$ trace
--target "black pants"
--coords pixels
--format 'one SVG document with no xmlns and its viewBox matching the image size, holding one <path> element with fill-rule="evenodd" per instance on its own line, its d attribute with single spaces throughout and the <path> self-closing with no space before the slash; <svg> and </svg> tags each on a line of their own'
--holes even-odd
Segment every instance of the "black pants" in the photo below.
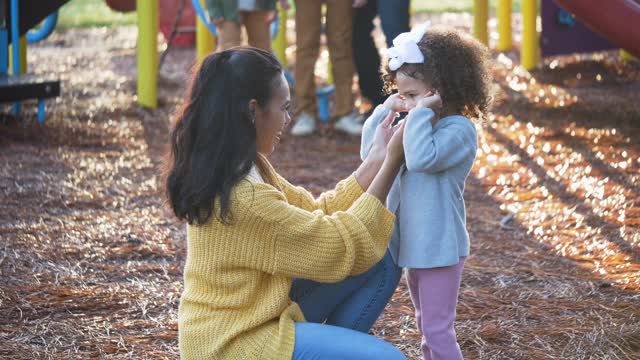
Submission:
<svg viewBox="0 0 640 360">
<path fill-rule="evenodd" d="M 356 10 L 353 25 L 353 55 L 356 71 L 359 77 L 359 85 L 362 95 L 368 99 L 375 106 L 383 103 L 387 96 L 383 92 L 383 81 L 381 75 L 381 59 L 371 33 L 374 29 L 373 20 L 379 13 L 381 20 L 382 28 L 386 38 L 387 46 L 391 46 L 393 39 L 401 33 L 409 31 L 409 0 L 369 0 L 365 6 Z"/>
</svg>

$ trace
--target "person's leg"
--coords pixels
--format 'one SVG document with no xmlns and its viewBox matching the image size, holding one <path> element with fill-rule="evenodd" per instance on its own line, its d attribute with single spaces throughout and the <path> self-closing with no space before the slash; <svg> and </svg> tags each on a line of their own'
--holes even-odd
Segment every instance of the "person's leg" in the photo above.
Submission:
<svg viewBox="0 0 640 360">
<path fill-rule="evenodd" d="M 422 334 L 421 343 L 421 350 L 423 354 L 423 360 L 430 360 L 430 352 L 426 342 L 425 336 L 422 332 L 422 328 L 420 324 L 422 323 L 422 312 L 420 304 L 420 300 L 419 283 L 417 273 L 408 269 L 406 273 L 407 284 L 410 292 L 410 295 L 415 311 L 416 322 L 418 331 Z"/>
<path fill-rule="evenodd" d="M 335 117 L 337 118 L 352 113 L 354 108 L 354 103 L 352 90 L 352 86 L 354 71 L 352 49 L 352 34 L 353 12 L 352 1 L 338 0 L 326 0 L 327 4 L 327 12 L 326 16 L 327 30 L 326 32 L 330 59 L 332 63 L 336 91 L 335 96 Z"/>
<path fill-rule="evenodd" d="M 381 69 L 381 61 L 379 53 L 371 33 L 374 29 L 373 20 L 377 14 L 377 1 L 368 1 L 366 5 L 361 8 L 355 10 L 353 29 L 353 56 L 355 68 L 358 75 L 359 88 L 363 96 L 370 100 L 374 107 L 384 102 L 383 83 L 380 73 Z"/>
<path fill-rule="evenodd" d="M 267 21 L 268 11 L 246 11 L 241 13 L 242 20 L 247 32 L 249 46 L 261 48 L 268 51 L 271 51 L 270 25 Z"/>
<path fill-rule="evenodd" d="M 412 279 L 416 281 L 419 294 L 419 307 L 421 314 L 419 326 L 426 343 L 422 348 L 424 358 L 436 360 L 441 359 L 462 359 L 462 354 L 456 339 L 456 335 L 454 326 L 456 315 L 456 308 L 459 289 L 465 258 L 460 258 L 459 264 L 446 267 L 426 269 L 409 269 Z"/>
<path fill-rule="evenodd" d="M 380 17 L 382 28 L 386 38 L 387 47 L 392 47 L 392 42 L 395 37 L 401 33 L 410 31 L 410 0 L 395 0 L 391 1 L 387 0 L 377 0 L 378 4 L 378 13 Z"/>
<path fill-rule="evenodd" d="M 395 289 L 399 280 L 401 271 L 393 262 L 388 251 L 383 259 L 366 272 L 357 276 L 349 277 L 339 283 L 319 283 L 311 280 L 299 279 L 294 280 L 290 294 L 290 298 L 300 305 L 307 321 L 318 323 L 326 322 L 330 324 L 348 328 L 363 332 L 367 332 L 384 309 Z"/>
<path fill-rule="evenodd" d="M 296 33 L 296 47 L 295 88 L 297 99 L 297 104 L 296 113 L 306 112 L 312 116 L 316 115 L 317 111 L 315 77 L 314 70 L 316 61 L 319 53 L 322 15 L 321 10 L 322 0 L 295 0 L 296 11 L 295 15 Z"/>
<path fill-rule="evenodd" d="M 383 260 L 376 265 L 365 283 L 357 289 L 343 302 L 339 304 L 327 318 L 327 324 L 335 325 L 367 333 L 383 311 L 396 289 L 402 274 L 402 269 L 395 264 L 389 252 L 388 251 Z"/>
<path fill-rule="evenodd" d="M 237 46 L 241 46 L 241 28 L 238 22 L 227 20 L 225 20 L 217 25 L 218 41 L 218 51 L 223 51 L 231 48 Z"/>
<path fill-rule="evenodd" d="M 313 323 L 302 323 L 300 322 L 295 324 L 295 340 L 292 360 L 314 360 L 327 359 L 338 360 L 342 359 L 349 360 L 384 360 L 407 359 L 397 348 L 383 340 L 370 335 L 344 328 L 329 325 Z"/>
</svg>

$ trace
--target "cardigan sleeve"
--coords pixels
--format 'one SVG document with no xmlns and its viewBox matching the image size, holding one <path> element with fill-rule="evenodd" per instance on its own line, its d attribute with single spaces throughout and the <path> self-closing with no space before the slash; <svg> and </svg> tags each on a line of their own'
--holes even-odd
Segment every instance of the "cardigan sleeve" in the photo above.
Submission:
<svg viewBox="0 0 640 360">
<path fill-rule="evenodd" d="M 292 205 L 309 211 L 320 210 L 324 213 L 329 215 L 338 211 L 342 211 L 346 210 L 362 195 L 364 191 L 356 179 L 355 175 L 352 175 L 338 183 L 335 189 L 323 193 L 317 199 L 305 189 L 301 187 L 293 185 L 279 175 L 277 175 L 288 202 Z"/>
<path fill-rule="evenodd" d="M 321 282 L 337 282 L 348 276 L 362 273 L 381 260 L 385 253 L 394 223 L 395 217 L 378 199 L 367 193 L 362 194 L 349 209 L 328 215 L 319 210 L 311 212 L 288 203 L 281 192 L 274 189 L 261 191 L 251 209 L 257 221 L 264 222 L 265 227 L 274 229 L 273 243 L 270 249 L 271 254 L 265 254 L 271 260 L 265 263 L 269 268 L 264 270 L 274 275 L 308 279 Z"/>
<path fill-rule="evenodd" d="M 470 132 L 474 132 L 475 137 L 475 129 L 470 128 L 474 126 L 469 120 L 465 119 L 470 124 L 454 121 L 449 123 L 435 132 L 431 122 L 435 114 L 430 108 L 413 108 L 408 116 L 403 142 L 405 153 L 406 166 L 409 171 L 416 172 L 436 173 L 441 172 L 457 165 L 469 157 L 475 157 L 474 145 L 471 140 Z"/>
<path fill-rule="evenodd" d="M 375 134 L 377 128 L 384 118 L 389 114 L 390 110 L 386 108 L 382 105 L 378 105 L 375 109 L 371 116 L 364 122 L 363 129 L 361 139 L 361 146 L 360 155 L 363 162 L 367 157 L 372 147 Z"/>
</svg>

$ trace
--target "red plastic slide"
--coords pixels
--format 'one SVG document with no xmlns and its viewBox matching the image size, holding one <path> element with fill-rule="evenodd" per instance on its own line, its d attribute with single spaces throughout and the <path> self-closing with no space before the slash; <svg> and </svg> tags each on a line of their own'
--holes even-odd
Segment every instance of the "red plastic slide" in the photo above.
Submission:
<svg viewBox="0 0 640 360">
<path fill-rule="evenodd" d="M 555 0 L 555 2 L 566 10 L 575 15 L 577 19 L 582 22 L 594 31 L 637 57 L 640 57 L 640 4 L 633 0 Z"/>
</svg>

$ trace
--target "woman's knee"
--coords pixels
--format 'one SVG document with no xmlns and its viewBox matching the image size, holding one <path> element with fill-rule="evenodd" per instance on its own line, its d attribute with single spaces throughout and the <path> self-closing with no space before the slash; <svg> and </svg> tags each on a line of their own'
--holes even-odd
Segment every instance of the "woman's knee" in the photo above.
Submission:
<svg viewBox="0 0 640 360">
<path fill-rule="evenodd" d="M 296 323 L 296 335 L 293 359 L 350 359 L 357 360 L 361 359 L 374 360 L 385 360 L 406 359 L 402 352 L 390 343 L 371 335 L 340 327 L 322 324 L 302 323 Z"/>
</svg>

